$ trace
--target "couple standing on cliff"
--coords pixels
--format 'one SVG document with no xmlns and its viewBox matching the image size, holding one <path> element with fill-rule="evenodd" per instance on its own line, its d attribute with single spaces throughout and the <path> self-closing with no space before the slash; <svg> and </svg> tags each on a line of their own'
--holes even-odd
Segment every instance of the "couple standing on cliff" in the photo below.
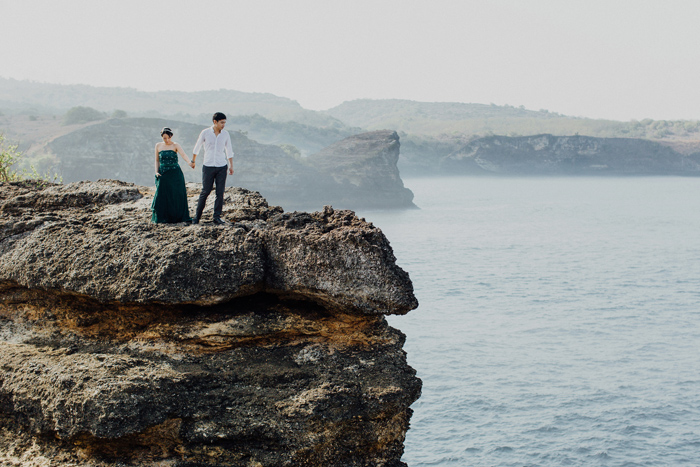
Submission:
<svg viewBox="0 0 700 467">
<path fill-rule="evenodd" d="M 173 131 L 166 126 L 161 132 L 162 141 L 155 145 L 155 176 L 156 192 L 151 206 L 153 223 L 175 223 L 184 222 L 199 223 L 207 199 L 215 183 L 216 186 L 216 198 L 214 208 L 213 224 L 226 225 L 225 221 L 221 219 L 227 171 L 229 175 L 233 175 L 233 152 L 229 133 L 225 131 L 226 117 L 223 113 L 218 112 L 213 115 L 213 125 L 201 132 L 194 148 L 191 161 L 186 155 L 180 144 L 172 141 Z M 203 146 L 205 151 L 202 169 L 202 188 L 194 219 L 190 218 L 184 176 L 178 162 L 178 153 L 194 170 L 196 157 Z"/>
</svg>

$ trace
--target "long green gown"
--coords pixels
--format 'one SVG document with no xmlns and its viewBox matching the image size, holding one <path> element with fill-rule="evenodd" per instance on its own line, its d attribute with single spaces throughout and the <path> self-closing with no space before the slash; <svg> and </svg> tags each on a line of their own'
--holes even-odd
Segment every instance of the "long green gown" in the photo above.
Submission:
<svg viewBox="0 0 700 467">
<path fill-rule="evenodd" d="M 178 157 L 177 152 L 170 150 L 159 151 L 159 169 L 160 177 L 155 177 L 156 191 L 151 207 L 152 213 L 152 222 L 157 223 L 172 223 L 187 222 L 192 221 L 189 213 L 185 183 L 183 174 L 178 163 Z"/>
</svg>

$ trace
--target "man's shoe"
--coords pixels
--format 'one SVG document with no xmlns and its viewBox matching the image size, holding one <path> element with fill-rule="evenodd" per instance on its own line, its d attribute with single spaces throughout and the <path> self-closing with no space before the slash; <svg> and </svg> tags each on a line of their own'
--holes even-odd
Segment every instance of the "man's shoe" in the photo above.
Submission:
<svg viewBox="0 0 700 467">
<path fill-rule="evenodd" d="M 213 221 L 214 224 L 219 225 L 226 225 L 227 223 L 227 222 L 219 218 L 214 218 Z"/>
<path fill-rule="evenodd" d="M 198 224 L 199 224 L 199 218 L 195 218 L 197 217 L 193 218 L 192 217 L 191 224 L 195 225 Z"/>
</svg>

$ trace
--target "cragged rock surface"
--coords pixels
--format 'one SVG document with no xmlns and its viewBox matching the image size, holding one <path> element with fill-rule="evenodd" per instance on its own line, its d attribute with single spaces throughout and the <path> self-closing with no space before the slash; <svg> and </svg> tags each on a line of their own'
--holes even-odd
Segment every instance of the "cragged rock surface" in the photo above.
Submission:
<svg viewBox="0 0 700 467">
<path fill-rule="evenodd" d="M 289 214 L 268 205 L 257 193 L 237 188 L 227 188 L 224 215 L 230 226 L 153 225 L 149 222 L 152 191 L 123 182 L 101 181 L 42 187 L 5 183 L 0 192 L 0 465 L 152 466 L 399 466 L 412 403 L 420 396 L 420 381 L 406 362 L 402 333 L 388 326 L 383 314 L 404 313 L 417 306 L 408 275 L 397 266 L 391 248 L 380 230 L 344 210 Z M 191 208 L 196 202 L 197 186 L 188 186 Z"/>
<path fill-rule="evenodd" d="M 151 195 L 147 188 L 121 182 L 78 182 L 73 184 L 52 186 L 40 191 L 21 193 L 0 203 L 0 263 L 1 279 L 10 280 L 22 286 L 61 290 L 88 295 L 102 301 L 214 304 L 273 288 L 278 293 L 303 295 L 342 309 L 349 307 L 363 313 L 402 314 L 417 306 L 408 275 L 398 267 L 388 242 L 379 229 L 359 219 L 350 211 L 335 211 L 331 208 L 315 213 L 285 213 L 278 207 L 270 207 L 257 193 L 238 188 L 227 188 L 224 217 L 233 224 L 226 228 L 177 225 L 156 225 L 149 222 Z M 190 197 L 192 213 L 197 193 L 193 191 Z M 63 209 L 51 208 L 65 202 Z"/>
</svg>

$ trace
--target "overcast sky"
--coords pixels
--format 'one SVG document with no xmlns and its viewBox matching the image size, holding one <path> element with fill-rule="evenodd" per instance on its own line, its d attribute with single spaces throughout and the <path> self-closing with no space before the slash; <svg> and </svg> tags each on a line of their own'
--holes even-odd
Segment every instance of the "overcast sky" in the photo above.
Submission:
<svg viewBox="0 0 700 467">
<path fill-rule="evenodd" d="M 521 105 L 533 110 L 546 109 L 569 115 L 617 119 L 700 119 L 700 0 L 344 0 L 153 1 L 149 0 L 0 0 L 0 77 L 55 83 L 129 87 L 144 90 L 206 90 L 223 88 L 252 92 L 267 92 L 296 100 L 304 107 L 324 110 L 354 98 L 381 98 Z"/>
</svg>

